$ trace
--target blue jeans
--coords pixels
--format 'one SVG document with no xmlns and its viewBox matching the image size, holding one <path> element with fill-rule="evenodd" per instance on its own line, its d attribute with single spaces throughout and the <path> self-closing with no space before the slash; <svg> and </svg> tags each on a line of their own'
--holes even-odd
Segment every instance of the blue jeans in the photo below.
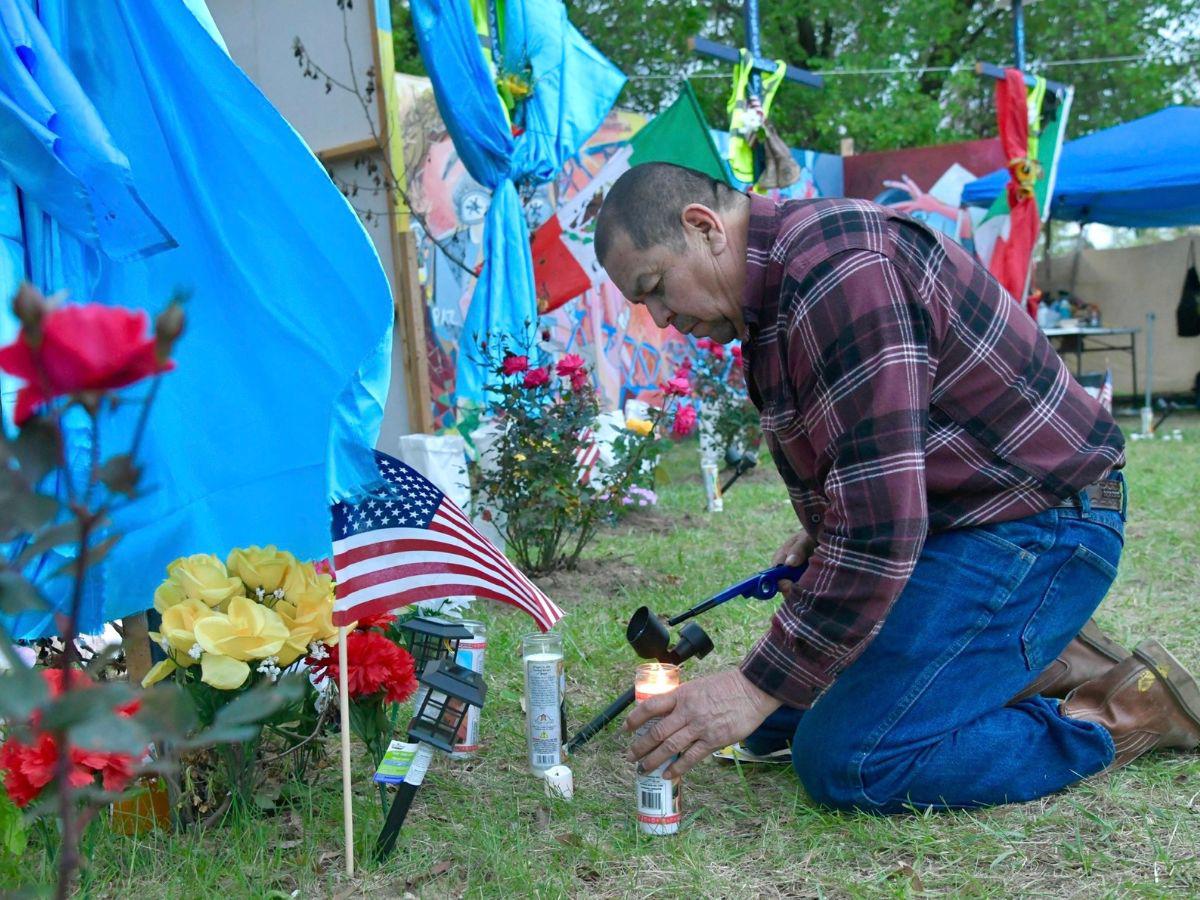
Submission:
<svg viewBox="0 0 1200 900">
<path fill-rule="evenodd" d="M 1016 521 L 930 534 L 909 581 L 874 640 L 808 712 L 781 707 L 746 739 L 747 748 L 762 754 L 792 744 L 793 765 L 809 795 L 821 805 L 886 814 L 917 808 L 960 808 L 1026 801 L 1052 793 L 1107 767 L 1114 758 L 1113 740 L 1102 725 L 1062 717 L 1058 701 L 1037 696 L 1009 704 L 1073 639 L 1102 600 L 1115 577 L 1123 545 L 1123 513 L 1091 509 L 1083 494 L 1074 508 L 1053 509 Z"/>
</svg>

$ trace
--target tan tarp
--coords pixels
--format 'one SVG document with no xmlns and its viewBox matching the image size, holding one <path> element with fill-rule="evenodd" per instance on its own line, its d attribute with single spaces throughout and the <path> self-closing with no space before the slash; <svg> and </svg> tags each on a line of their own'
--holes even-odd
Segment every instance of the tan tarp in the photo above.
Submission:
<svg viewBox="0 0 1200 900">
<path fill-rule="evenodd" d="M 1106 250 L 1084 249 L 1079 256 L 1074 295 L 1100 307 L 1103 327 L 1141 327 L 1136 340 L 1139 391 L 1145 391 L 1146 357 L 1146 314 L 1152 312 L 1156 314 L 1153 336 L 1154 353 L 1153 389 L 1155 393 L 1191 392 L 1200 363 L 1200 338 L 1177 338 L 1175 314 L 1187 267 L 1189 243 L 1194 241 L 1200 255 L 1200 236 L 1139 246 Z M 1116 394 L 1128 394 L 1131 390 L 1130 357 L 1122 352 L 1084 354 L 1084 372 L 1105 370 L 1106 360 L 1114 372 L 1114 387 Z M 1048 278 L 1046 260 L 1038 266 L 1037 285 L 1050 292 L 1069 288 L 1075 254 L 1051 258 Z M 1065 357 L 1074 372 L 1074 354 Z"/>
</svg>

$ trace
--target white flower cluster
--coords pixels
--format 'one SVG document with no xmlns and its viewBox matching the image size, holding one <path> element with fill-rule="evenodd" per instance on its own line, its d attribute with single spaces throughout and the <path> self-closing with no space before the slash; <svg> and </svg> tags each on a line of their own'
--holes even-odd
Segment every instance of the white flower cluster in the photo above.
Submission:
<svg viewBox="0 0 1200 900">
<path fill-rule="evenodd" d="M 318 714 L 323 713 L 328 705 L 333 702 L 334 696 L 334 684 L 330 681 L 326 680 L 320 685 L 315 685 L 317 689 L 314 705 Z"/>
<path fill-rule="evenodd" d="M 189 657 L 195 660 L 199 660 L 202 656 L 203 650 L 199 643 L 194 643 L 188 652 Z"/>
<path fill-rule="evenodd" d="M 272 682 L 276 682 L 282 671 L 278 664 L 278 656 L 272 656 L 264 659 L 257 669 L 258 672 L 268 676 Z"/>
<path fill-rule="evenodd" d="M 314 661 L 319 661 L 327 659 L 330 655 L 327 647 L 323 642 L 315 641 L 308 646 L 308 656 Z"/>
</svg>

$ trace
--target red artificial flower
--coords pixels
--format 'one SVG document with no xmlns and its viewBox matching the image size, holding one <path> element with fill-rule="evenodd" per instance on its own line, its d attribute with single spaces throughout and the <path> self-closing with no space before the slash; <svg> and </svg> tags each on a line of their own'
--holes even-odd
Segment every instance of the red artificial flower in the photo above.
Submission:
<svg viewBox="0 0 1200 900">
<path fill-rule="evenodd" d="M 510 353 L 505 356 L 502 362 L 502 368 L 503 374 L 507 376 L 516 374 L 529 370 L 529 361 L 527 356 L 520 356 Z"/>
<path fill-rule="evenodd" d="M 693 365 L 692 357 L 685 357 L 683 361 L 678 367 L 678 371 L 690 373 Z"/>
<path fill-rule="evenodd" d="M 145 312 L 94 304 L 63 306 L 43 311 L 35 339 L 27 325 L 12 344 L 0 348 L 0 369 L 27 382 L 18 392 L 14 418 L 18 426 L 27 420 L 37 408 L 57 396 L 109 390 L 125 386 L 157 373 L 171 370 L 175 363 L 159 356 L 154 335 L 148 333 L 148 317 Z"/>
<path fill-rule="evenodd" d="M 527 388 L 534 388 L 542 386 L 548 383 L 550 377 L 548 367 L 537 367 L 526 372 L 523 381 L 523 386 Z"/>
<path fill-rule="evenodd" d="M 714 343 L 710 338 L 705 337 L 696 341 L 696 346 L 698 349 L 707 350 L 711 349 Z"/>
<path fill-rule="evenodd" d="M 346 636 L 345 641 L 350 658 L 347 674 L 347 684 L 350 697 L 354 699 L 372 696 L 382 691 L 387 702 L 397 703 L 405 701 L 415 692 L 417 685 L 414 660 L 407 650 L 397 645 L 380 632 L 355 630 Z M 341 645 L 330 646 L 327 658 L 319 660 L 309 657 L 307 663 L 315 673 L 314 678 L 318 683 L 328 677 L 336 682 L 339 676 L 339 664 Z"/>
<path fill-rule="evenodd" d="M 715 359 L 720 360 L 724 358 L 725 352 L 725 348 L 721 343 L 714 341 L 710 341 L 709 351 Z"/>
<path fill-rule="evenodd" d="M 53 778 L 57 755 L 57 749 L 51 734 L 41 733 L 33 746 L 26 745 L 14 738 L 10 738 L 0 746 L 0 768 L 5 770 L 4 786 L 11 800 L 19 807 L 25 807 L 35 799 Z"/>
<path fill-rule="evenodd" d="M 124 789 L 134 777 L 134 758 L 126 754 L 98 751 L 91 751 L 72 747 L 71 752 L 73 767 L 69 782 L 75 787 L 81 787 L 93 783 L 95 773 L 101 775 L 104 791 L 118 792 Z"/>
<path fill-rule="evenodd" d="M 6 791 L 17 806 L 24 807 L 33 801 L 54 778 L 59 754 L 58 744 L 51 733 L 38 731 L 29 745 L 11 736 L 0 748 L 0 767 L 5 773 L 4 782 Z M 71 787 L 78 788 L 94 784 L 96 774 L 101 775 L 104 788 L 109 791 L 122 791 L 133 778 L 136 758 L 128 754 L 71 747 L 69 753 L 71 764 L 68 782 Z M 62 695 L 64 683 L 68 681 L 76 689 L 90 688 L 95 683 L 79 669 L 65 670 L 55 668 L 39 670 L 47 685 L 52 699 Z M 120 717 L 134 716 L 140 709 L 140 699 L 136 698 L 114 709 Z M 35 710 L 28 723 L 35 729 L 39 727 L 40 711 Z"/>
<path fill-rule="evenodd" d="M 680 406 L 676 411 L 672 426 L 672 435 L 677 438 L 683 438 L 688 436 L 693 430 L 695 426 L 697 417 L 695 409 L 690 406 Z"/>
<path fill-rule="evenodd" d="M 334 572 L 331 560 L 327 558 L 315 561 L 313 561 L 314 570 L 318 575 L 323 574 L 328 575 L 332 578 L 334 576 Z"/>
<path fill-rule="evenodd" d="M 51 698 L 60 697 L 64 690 L 64 681 L 69 680 L 72 689 L 77 689 L 91 687 L 94 683 L 82 670 L 71 668 L 65 671 L 70 674 L 65 677 L 64 669 L 58 668 L 47 668 L 40 670 L 41 676 L 47 684 Z"/>
<path fill-rule="evenodd" d="M 743 362 L 742 348 L 740 344 L 736 345 L 733 345 L 730 350 L 732 356 L 737 365 L 741 366 Z"/>
<path fill-rule="evenodd" d="M 577 391 L 581 390 L 590 383 L 590 379 L 586 370 L 580 370 L 571 374 L 570 379 L 570 383 L 573 390 Z"/>
<path fill-rule="evenodd" d="M 378 629 L 385 630 L 395 621 L 396 617 L 394 614 L 385 612 L 360 618 L 357 623 L 356 630 Z"/>
<path fill-rule="evenodd" d="M 685 396 L 691 392 L 691 385 L 687 376 L 687 372 L 683 370 L 678 370 L 672 379 L 663 385 L 663 389 L 666 394 L 670 396 Z"/>
<path fill-rule="evenodd" d="M 556 371 L 559 376 L 574 378 L 577 373 L 582 372 L 586 362 L 579 356 L 575 354 L 565 354 L 556 365 Z"/>
</svg>

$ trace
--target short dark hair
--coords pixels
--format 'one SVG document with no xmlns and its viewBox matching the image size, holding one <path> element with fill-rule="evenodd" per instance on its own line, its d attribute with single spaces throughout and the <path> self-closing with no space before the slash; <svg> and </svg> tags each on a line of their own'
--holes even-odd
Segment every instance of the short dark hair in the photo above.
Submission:
<svg viewBox="0 0 1200 900">
<path fill-rule="evenodd" d="M 725 183 L 700 172 L 670 163 L 648 162 L 633 167 L 621 175 L 609 190 L 596 219 L 594 236 L 596 257 L 602 264 L 618 231 L 624 232 L 637 250 L 644 250 L 652 246 L 666 246 L 676 250 L 683 250 L 684 240 L 681 218 L 683 209 L 693 203 L 708 205 L 718 210 L 727 209 L 739 193 Z"/>
</svg>

